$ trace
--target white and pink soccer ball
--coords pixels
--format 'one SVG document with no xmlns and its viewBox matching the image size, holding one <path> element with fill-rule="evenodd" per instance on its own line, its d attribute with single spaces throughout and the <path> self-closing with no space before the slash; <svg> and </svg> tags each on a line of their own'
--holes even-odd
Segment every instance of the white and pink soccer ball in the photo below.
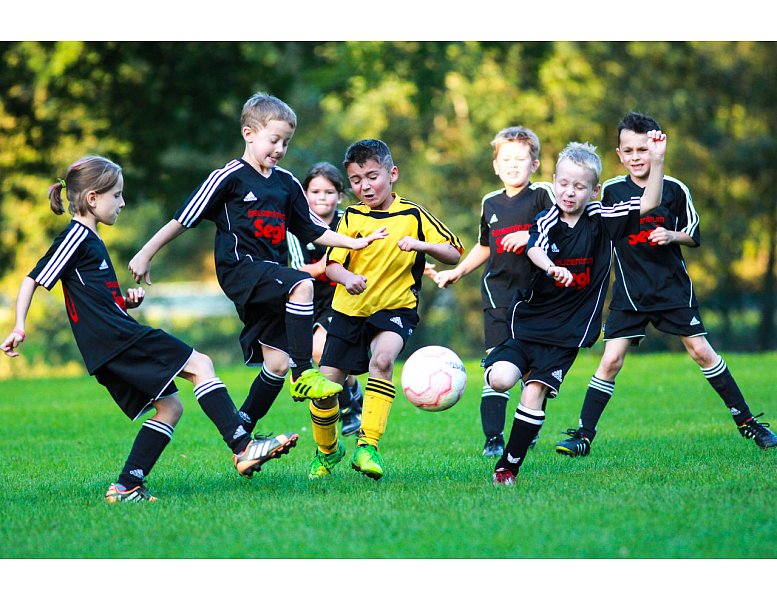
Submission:
<svg viewBox="0 0 777 600">
<path fill-rule="evenodd" d="M 407 359 L 402 370 L 401 383 L 405 395 L 412 404 L 421 409 L 434 412 L 446 410 L 458 402 L 465 390 L 467 377 L 463 363 L 456 353 L 444 346 L 426 346 L 417 350 Z"/>
</svg>

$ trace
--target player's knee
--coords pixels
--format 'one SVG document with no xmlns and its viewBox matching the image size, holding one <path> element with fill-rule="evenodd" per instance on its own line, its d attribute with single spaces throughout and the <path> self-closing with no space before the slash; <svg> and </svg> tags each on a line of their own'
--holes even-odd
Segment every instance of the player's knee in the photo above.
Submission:
<svg viewBox="0 0 777 600">
<path fill-rule="evenodd" d="M 485 383 L 497 392 L 505 392 L 511 389 L 517 382 L 520 377 L 520 371 L 514 366 L 507 367 L 498 363 L 487 368 L 484 374 Z"/>
<path fill-rule="evenodd" d="M 179 421 L 183 413 L 184 408 L 179 396 L 177 394 L 161 398 L 154 403 L 154 407 L 156 411 L 155 419 L 170 425 L 175 426 Z"/>
<path fill-rule="evenodd" d="M 622 368 L 624 363 L 624 357 L 619 354 L 609 354 L 605 353 L 602 357 L 600 364 L 600 373 L 605 380 L 611 381 L 615 378 Z"/>
<path fill-rule="evenodd" d="M 313 301 L 314 292 L 313 281 L 309 279 L 306 279 L 296 284 L 289 293 L 288 297 L 290 301 L 302 303 L 308 303 Z"/>
<path fill-rule="evenodd" d="M 376 374 L 376 375 L 388 378 L 393 375 L 394 357 L 392 353 L 378 351 L 371 357 L 369 369 L 371 374 Z"/>
<path fill-rule="evenodd" d="M 196 351 L 195 350 L 186 366 L 186 370 L 190 372 L 198 379 L 215 377 L 215 369 L 212 360 L 208 355 Z"/>
</svg>

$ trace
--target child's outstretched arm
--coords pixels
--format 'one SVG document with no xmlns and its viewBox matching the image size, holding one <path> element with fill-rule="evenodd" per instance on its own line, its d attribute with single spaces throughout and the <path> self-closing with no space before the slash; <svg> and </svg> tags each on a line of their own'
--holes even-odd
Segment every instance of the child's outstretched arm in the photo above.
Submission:
<svg viewBox="0 0 777 600">
<path fill-rule="evenodd" d="M 640 214 L 644 214 L 654 209 L 659 206 L 661 199 L 663 185 L 664 171 L 664 158 L 666 150 L 666 135 L 659 130 L 652 130 L 647 133 L 648 138 L 647 143 L 649 153 L 650 167 L 650 171 L 644 193 L 641 199 L 640 210 Z"/>
<path fill-rule="evenodd" d="M 388 234 L 385 227 L 381 227 L 368 236 L 360 238 L 355 238 L 330 230 L 325 231 L 321 236 L 313 241 L 313 243 L 326 246 L 344 248 L 352 250 L 360 250 L 370 245 L 373 241 L 385 238 Z"/>
<path fill-rule="evenodd" d="M 26 318 L 32 301 L 33 295 L 39 284 L 33 279 L 29 277 L 25 277 L 20 286 L 16 303 L 16 320 L 14 329 L 7 337 L 0 346 L 4 353 L 10 357 L 20 356 L 16 349 L 26 338 L 25 327 Z"/>
<path fill-rule="evenodd" d="M 397 243 L 399 248 L 404 251 L 411 251 L 422 252 L 438 261 L 449 265 L 453 265 L 457 264 L 461 256 L 461 254 L 457 248 L 448 243 L 435 243 L 425 242 L 411 236 L 405 236 Z"/>
<path fill-rule="evenodd" d="M 447 285 L 456 283 L 462 278 L 486 262 L 490 255 L 490 250 L 489 246 L 484 246 L 480 244 L 476 244 L 467 255 L 454 269 L 438 272 L 434 280 L 440 289 L 445 288 Z"/>
<path fill-rule="evenodd" d="M 151 261 L 157 252 L 168 243 L 183 233 L 187 228 L 174 218 L 161 228 L 142 248 L 129 262 L 128 268 L 135 282 L 139 283 L 144 279 L 146 284 L 151 285 L 150 270 L 150 265 Z"/>
<path fill-rule="evenodd" d="M 539 268 L 545 271 L 546 275 L 566 287 L 572 285 L 574 281 L 574 276 L 566 267 L 556 266 L 541 247 L 537 246 L 532 246 L 527 252 L 527 257 Z"/>
</svg>

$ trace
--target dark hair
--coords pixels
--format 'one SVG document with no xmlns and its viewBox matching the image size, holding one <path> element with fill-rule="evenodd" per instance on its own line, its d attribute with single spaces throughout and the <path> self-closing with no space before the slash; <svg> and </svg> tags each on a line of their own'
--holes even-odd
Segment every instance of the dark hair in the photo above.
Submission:
<svg viewBox="0 0 777 600">
<path fill-rule="evenodd" d="M 91 190 L 101 194 L 107 192 L 115 186 L 122 172 L 120 166 L 106 158 L 94 155 L 90 155 L 82 158 L 70 166 L 64 179 L 59 179 L 57 183 L 49 187 L 49 198 L 52 211 L 59 215 L 64 213 L 62 191 L 66 190 L 68 202 L 68 210 L 71 215 L 86 215 L 90 210 L 84 195 Z"/>
<path fill-rule="evenodd" d="M 395 166 L 389 148 L 383 141 L 375 139 L 367 139 L 351 144 L 346 151 L 343 165 L 346 169 L 350 164 L 355 163 L 361 166 L 371 159 L 375 160 L 389 171 Z"/>
<path fill-rule="evenodd" d="M 618 145 L 620 142 L 620 135 L 623 130 L 628 130 L 642 134 L 652 130 L 659 130 L 661 129 L 656 120 L 652 117 L 636 111 L 629 111 L 621 120 L 618 125 L 617 135 L 618 137 Z"/>
<path fill-rule="evenodd" d="M 306 192 L 311 181 L 317 177 L 322 177 L 328 180 L 335 188 L 338 193 L 343 194 L 345 190 L 343 177 L 339 170 L 333 164 L 326 162 L 320 162 L 313 165 L 308 172 L 303 182 L 303 188 Z"/>
</svg>

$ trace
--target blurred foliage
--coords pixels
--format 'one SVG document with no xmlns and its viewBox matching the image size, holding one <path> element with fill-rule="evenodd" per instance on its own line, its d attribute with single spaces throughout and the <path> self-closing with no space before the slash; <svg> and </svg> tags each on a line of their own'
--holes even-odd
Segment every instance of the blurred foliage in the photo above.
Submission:
<svg viewBox="0 0 777 600">
<path fill-rule="evenodd" d="M 301 176 L 311 164 L 322 159 L 340 165 L 346 145 L 359 138 L 380 137 L 390 145 L 401 174 L 395 191 L 428 207 L 461 236 L 468 250 L 476 242 L 481 197 L 501 185 L 493 173 L 490 140 L 503 127 L 520 124 L 533 128 L 542 140 L 540 179 L 551 180 L 556 153 L 570 140 L 590 141 L 601 149 L 606 177 L 622 172 L 614 151 L 617 121 L 629 109 L 653 114 L 671 137 L 666 171 L 689 185 L 702 220 L 702 247 L 684 250 L 716 346 L 748 350 L 775 349 L 775 237 L 777 233 L 777 203 L 774 199 L 777 103 L 773 93 L 777 46 L 770 42 L 372 42 L 0 42 L 0 311 L 0 327 L 11 327 L 13 301 L 20 281 L 66 222 L 49 211 L 45 190 L 74 160 L 86 153 L 104 153 L 124 166 L 127 207 L 117 227 L 103 232 L 118 270 L 211 171 L 243 152 L 238 120 L 242 102 L 257 90 L 283 97 L 296 110 L 300 124 L 283 165 Z M 483 352 L 478 270 L 449 290 L 439 291 L 426 280 L 421 305 L 424 320 L 412 346 L 444 342 L 468 357 Z M 204 224 L 162 251 L 153 264 L 153 281 L 213 280 L 212 226 Z M 69 364 L 78 359 L 72 343 L 59 341 L 69 335 L 56 292 L 43 303 L 38 291 L 29 327 L 33 337 L 46 340 L 47 361 Z M 216 336 L 199 336 L 205 352 L 217 352 Z"/>
</svg>

